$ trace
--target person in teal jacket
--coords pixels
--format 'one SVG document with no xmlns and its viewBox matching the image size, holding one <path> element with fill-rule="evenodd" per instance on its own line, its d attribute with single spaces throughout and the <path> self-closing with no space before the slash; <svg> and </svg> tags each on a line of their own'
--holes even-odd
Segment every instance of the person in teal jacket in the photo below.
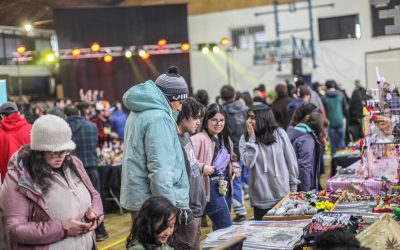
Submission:
<svg viewBox="0 0 400 250">
<path fill-rule="evenodd" d="M 176 67 L 170 67 L 167 73 L 160 75 L 155 82 L 150 80 L 132 87 L 123 95 L 123 103 L 130 112 L 126 123 L 124 139 L 125 144 L 122 168 L 120 201 L 122 206 L 131 212 L 133 221 L 146 199 L 154 195 L 166 197 L 175 206 L 184 210 L 183 215 L 190 213 L 189 204 L 189 183 L 182 148 L 177 133 L 176 119 L 184 101 L 188 95 L 188 87 L 183 77 L 178 74 Z"/>
</svg>

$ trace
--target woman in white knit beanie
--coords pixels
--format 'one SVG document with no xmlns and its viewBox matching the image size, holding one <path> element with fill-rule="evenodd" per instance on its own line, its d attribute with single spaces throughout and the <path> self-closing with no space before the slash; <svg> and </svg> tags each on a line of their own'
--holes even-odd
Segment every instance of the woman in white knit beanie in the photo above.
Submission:
<svg viewBox="0 0 400 250">
<path fill-rule="evenodd" d="M 91 249 L 95 246 L 94 230 L 103 219 L 103 209 L 99 194 L 93 187 L 80 160 L 74 156 L 69 155 L 75 148 L 75 143 L 71 140 L 72 134 L 70 127 L 63 119 L 53 115 L 44 115 L 34 122 L 31 133 L 31 143 L 20 148 L 11 158 L 8 165 L 9 170 L 2 189 L 2 203 L 4 207 L 4 215 L 6 222 L 6 230 L 9 234 L 12 247 L 16 249 L 24 248 L 47 249 Z"/>
</svg>

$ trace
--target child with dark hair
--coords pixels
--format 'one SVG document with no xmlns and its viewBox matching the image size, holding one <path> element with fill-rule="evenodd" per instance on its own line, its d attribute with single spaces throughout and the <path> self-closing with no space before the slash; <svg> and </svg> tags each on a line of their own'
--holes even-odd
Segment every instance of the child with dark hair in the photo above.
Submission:
<svg viewBox="0 0 400 250">
<path fill-rule="evenodd" d="M 368 250 L 368 248 L 361 247 L 360 243 L 357 239 L 354 234 L 349 231 L 345 229 L 336 229 L 325 232 L 319 236 L 316 240 L 316 250 Z"/>
<path fill-rule="evenodd" d="M 173 248 L 168 246 L 167 242 L 169 238 L 173 234 L 177 215 L 179 210 L 167 199 L 161 196 L 152 196 L 144 202 L 133 223 L 130 235 L 128 237 L 126 246 L 127 250 L 168 250 Z"/>
<path fill-rule="evenodd" d="M 290 191 L 295 191 L 299 182 L 297 178 L 298 174 L 298 170 L 296 156 L 290 141 L 285 131 L 277 125 L 273 114 L 270 108 L 265 105 L 255 105 L 248 111 L 247 128 L 247 132 L 241 137 L 240 144 L 241 159 L 246 166 L 250 168 L 249 182 L 254 184 L 249 186 L 249 190 L 250 202 L 254 210 L 254 219 L 259 220 L 281 199 Z"/>
<path fill-rule="evenodd" d="M 324 135 L 323 128 L 323 123 L 324 119 L 322 113 L 314 104 L 308 103 L 309 104 L 304 104 L 297 108 L 292 118 L 291 125 L 288 129 L 287 132 L 296 154 L 299 170 L 299 178 L 301 183 L 298 187 L 298 191 L 308 191 L 319 188 L 320 164 L 321 151 L 322 149 L 319 137 Z"/>
</svg>

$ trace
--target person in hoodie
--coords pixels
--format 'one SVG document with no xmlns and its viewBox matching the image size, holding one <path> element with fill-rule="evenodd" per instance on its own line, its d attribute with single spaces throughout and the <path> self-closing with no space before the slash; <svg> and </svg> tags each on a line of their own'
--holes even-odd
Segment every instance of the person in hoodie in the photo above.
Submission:
<svg viewBox="0 0 400 250">
<path fill-rule="evenodd" d="M 297 94 L 296 94 L 298 98 L 294 99 L 293 101 L 289 103 L 287 107 L 287 111 L 289 115 L 289 119 L 291 119 L 296 109 L 304 103 L 309 103 L 311 97 L 311 93 L 307 86 L 301 86 L 297 88 Z"/>
<path fill-rule="evenodd" d="M 325 107 L 327 118 L 329 122 L 328 133 L 331 151 L 331 156 L 335 155 L 337 149 L 345 149 L 345 142 L 344 121 L 346 114 L 346 104 L 343 95 L 335 88 L 336 84 L 334 80 L 329 80 L 325 83 L 327 90 L 326 94 L 322 98 L 323 103 Z"/>
<path fill-rule="evenodd" d="M 290 120 L 290 118 L 287 112 L 287 108 L 289 103 L 293 101 L 293 99 L 289 97 L 288 96 L 288 90 L 286 84 L 279 84 L 275 86 L 276 98 L 272 104 L 271 108 L 274 115 L 276 121 L 279 126 L 285 130 L 286 130 L 289 124 Z"/>
<path fill-rule="evenodd" d="M 111 127 L 118 135 L 118 139 L 123 141 L 124 137 L 124 130 L 127 118 L 127 115 L 122 108 L 122 106 L 121 102 L 117 101 L 115 104 L 115 109 L 109 118 L 110 124 L 111 122 Z"/>
<path fill-rule="evenodd" d="M 203 177 L 200 171 L 198 161 L 196 158 L 192 142 L 190 136 L 195 134 L 199 126 L 200 128 L 200 121 L 204 113 L 202 104 L 194 99 L 188 98 L 183 103 L 181 112 L 179 113 L 177 122 L 179 139 L 181 143 L 184 153 L 186 169 L 189 180 L 190 187 L 189 196 L 189 205 L 194 217 L 193 222 L 185 226 L 178 225 L 178 226 L 174 235 L 174 248 L 183 250 L 188 249 L 200 249 L 201 220 L 207 203 L 203 185 Z"/>
<path fill-rule="evenodd" d="M 16 104 L 13 102 L 5 102 L 0 108 L 0 114 L 1 118 L 0 127 L 0 178 L 0 182 L 2 182 L 6 176 L 7 172 L 7 165 L 10 158 L 21 146 L 30 142 L 30 134 L 32 125 L 27 122 L 26 119 L 21 117 Z"/>
<path fill-rule="evenodd" d="M 299 179 L 301 183 L 298 186 L 298 191 L 309 191 L 314 189 L 319 190 L 320 165 L 320 161 L 322 146 L 321 148 L 320 138 L 323 133 L 323 122 L 324 120 L 322 112 L 314 105 L 309 103 L 300 106 L 295 112 L 291 121 L 291 127 L 288 128 L 287 133 L 295 151 L 297 159 L 299 171 Z"/>
<path fill-rule="evenodd" d="M 76 156 L 81 160 L 90 179 L 95 189 L 101 194 L 100 183 L 100 179 L 98 169 L 98 161 L 96 148 L 98 143 L 98 131 L 96 125 L 82 117 L 79 110 L 76 106 L 72 105 L 67 105 L 64 110 L 64 113 L 66 117 L 66 120 L 70 127 L 72 132 L 72 139 L 76 145 L 76 147 L 73 153 Z M 102 241 L 108 238 L 108 234 L 104 227 L 104 223 L 101 223 L 96 229 L 96 241 Z"/>
<path fill-rule="evenodd" d="M 220 90 L 220 94 L 223 105 L 227 115 L 227 123 L 226 125 L 228 130 L 229 136 L 233 142 L 233 146 L 234 152 L 238 159 L 238 163 L 241 167 L 243 172 L 244 166 L 240 161 L 240 157 L 239 146 L 240 137 L 244 134 L 246 128 L 245 126 L 247 111 L 248 108 L 238 100 L 236 100 L 236 93 L 233 87 L 228 85 L 224 85 Z M 232 203 L 234 212 L 236 215 L 235 222 L 241 222 L 245 220 L 247 212 L 246 208 L 244 204 L 243 184 L 241 178 L 235 178 L 233 182 L 233 196 Z"/>
<path fill-rule="evenodd" d="M 268 106 L 264 105 L 256 105 L 248 110 L 247 131 L 241 138 L 240 143 L 241 158 L 245 165 L 250 168 L 249 183 L 249 194 L 251 206 L 253 207 L 255 220 L 262 220 L 263 216 L 280 200 L 290 191 L 297 191 L 298 177 L 298 169 L 296 156 L 290 141 L 285 131 L 277 125 L 272 112 Z"/>
<path fill-rule="evenodd" d="M 150 80 L 132 87 L 123 95 L 123 103 L 130 112 L 126 123 L 124 140 L 125 144 L 122 166 L 120 201 L 123 207 L 131 212 L 132 219 L 134 219 L 146 199 L 154 195 L 164 196 L 171 201 L 174 206 L 180 208 L 182 212 L 178 218 L 178 222 L 192 223 L 189 217 L 193 218 L 189 205 L 189 183 L 182 148 L 178 137 L 176 119 L 184 101 L 188 96 L 188 88 L 185 80 L 178 72 L 177 67 L 170 67 L 167 73 L 160 75 L 154 82 Z"/>
</svg>

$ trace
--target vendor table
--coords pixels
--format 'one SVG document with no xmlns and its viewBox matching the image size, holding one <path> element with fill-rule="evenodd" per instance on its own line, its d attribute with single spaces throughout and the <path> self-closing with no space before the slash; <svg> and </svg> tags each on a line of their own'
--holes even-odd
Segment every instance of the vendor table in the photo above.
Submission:
<svg viewBox="0 0 400 250">
<path fill-rule="evenodd" d="M 121 184 L 121 178 L 122 166 L 120 165 L 114 166 L 109 165 L 105 166 L 100 166 L 99 169 L 100 184 L 101 192 L 102 199 L 105 212 L 112 205 L 108 202 L 113 202 L 117 204 L 119 211 L 122 216 L 123 212 L 123 209 L 119 201 L 120 188 Z"/>
<path fill-rule="evenodd" d="M 343 179 L 338 176 L 339 178 L 332 177 L 334 178 L 332 178 L 327 181 L 327 187 L 328 191 L 335 191 L 339 189 L 343 191 L 348 191 L 359 194 L 378 195 L 379 193 L 380 195 L 383 190 L 383 182 L 379 180 L 371 179 Z"/>
<path fill-rule="evenodd" d="M 340 154 L 340 151 L 338 151 L 338 154 L 335 154 L 332 159 L 331 164 L 331 175 L 329 176 L 335 176 L 337 172 L 336 170 L 339 166 L 343 168 L 345 168 L 351 165 L 361 159 L 360 156 L 360 150 L 359 152 L 358 150 L 351 153 L 348 153 Z"/>
<path fill-rule="evenodd" d="M 362 177 L 355 174 L 352 175 L 340 174 L 339 173 L 327 180 L 327 187 L 328 191 L 335 191 L 339 189 L 342 191 L 347 191 L 359 194 L 377 195 L 382 193 L 382 191 L 388 191 L 391 185 L 387 182 L 384 182 L 378 179 L 370 178 L 371 179 L 366 179 Z M 361 166 L 361 161 L 358 161 L 347 167 L 352 168 L 357 170 Z"/>
</svg>

